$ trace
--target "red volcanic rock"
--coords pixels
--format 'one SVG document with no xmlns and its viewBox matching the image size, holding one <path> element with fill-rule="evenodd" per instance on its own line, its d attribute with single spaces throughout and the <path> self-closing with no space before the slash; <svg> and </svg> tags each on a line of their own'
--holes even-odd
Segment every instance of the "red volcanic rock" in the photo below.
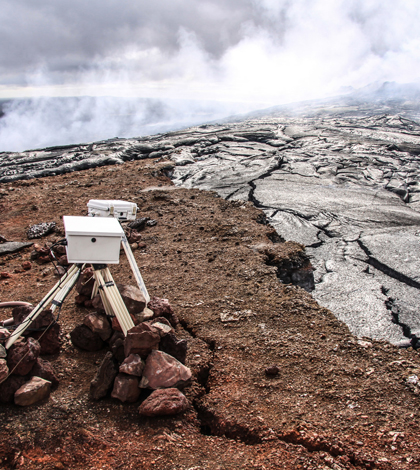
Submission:
<svg viewBox="0 0 420 470">
<path fill-rule="evenodd" d="M 154 317 L 165 317 L 170 321 L 171 325 L 175 327 L 178 322 L 173 310 L 167 299 L 162 299 L 157 297 L 153 297 L 150 301 L 147 306 L 150 309 L 154 312 Z"/>
<path fill-rule="evenodd" d="M 57 354 L 60 350 L 61 346 L 60 333 L 61 329 L 59 323 L 54 323 L 47 331 L 31 332 L 32 336 L 39 341 L 41 348 L 41 354 L 51 355 L 52 354 Z"/>
<path fill-rule="evenodd" d="M 14 401 L 16 405 L 24 406 L 28 406 L 38 402 L 47 398 L 50 394 L 51 386 L 51 382 L 36 376 L 31 378 L 31 380 L 20 387 L 16 392 L 14 396 Z"/>
<path fill-rule="evenodd" d="M 159 347 L 160 350 L 174 357 L 184 365 L 186 361 L 187 349 L 187 339 L 179 339 L 172 333 L 170 333 L 164 336 L 163 336 L 160 342 Z"/>
<path fill-rule="evenodd" d="M 25 377 L 16 375 L 11 375 L 6 381 L 0 384 L 0 403 L 9 403 L 13 402 L 14 394 L 26 381 Z"/>
<path fill-rule="evenodd" d="M 130 314 L 134 315 L 138 314 L 142 312 L 146 306 L 146 301 L 140 289 L 134 286 L 122 284 L 118 284 L 117 286 L 125 305 L 126 305 L 127 309 Z"/>
<path fill-rule="evenodd" d="M 81 349 L 89 351 L 96 351 L 102 348 L 104 343 L 100 336 L 96 333 L 95 333 L 86 326 L 84 325 L 78 325 L 70 334 L 71 340 L 73 344 Z"/>
<path fill-rule="evenodd" d="M 27 341 L 16 342 L 10 349 L 7 358 L 8 367 L 11 373 L 24 376 L 29 373 L 35 364 L 38 357 L 41 351 L 41 347 L 38 341 L 30 337 L 29 337 Z"/>
<path fill-rule="evenodd" d="M 29 262 L 31 261 L 24 261 L 21 265 L 24 270 L 30 270 L 32 266 L 33 265 Z"/>
<path fill-rule="evenodd" d="M 189 383 L 192 375 L 191 370 L 182 364 L 173 357 L 161 351 L 153 350 L 147 358 L 140 387 L 145 388 L 157 389 L 164 388 L 183 387 Z"/>
<path fill-rule="evenodd" d="M 189 403 L 185 396 L 176 388 L 169 388 L 167 389 L 156 390 L 140 405 L 139 410 L 140 415 L 152 417 L 157 416 L 175 415 L 189 409 Z"/>
<path fill-rule="evenodd" d="M 48 361 L 38 357 L 38 358 L 31 372 L 32 375 L 38 377 L 42 378 L 51 382 L 52 386 L 56 386 L 60 383 L 55 373 L 51 363 Z"/>
<path fill-rule="evenodd" d="M 0 359 L 0 382 L 1 382 L 6 379 L 7 375 L 8 377 L 9 369 L 7 365 L 7 361 L 4 359 Z"/>
<path fill-rule="evenodd" d="M 90 397 L 97 400 L 106 396 L 114 381 L 118 373 L 118 366 L 116 361 L 111 352 L 107 352 L 94 378 L 91 383 L 90 388 Z"/>
<path fill-rule="evenodd" d="M 111 336 L 113 332 L 109 320 L 105 314 L 97 313 L 92 313 L 85 316 L 83 323 L 85 325 L 100 336 L 102 340 L 107 341 Z"/>
<path fill-rule="evenodd" d="M 116 376 L 114 383 L 114 387 L 111 396 L 118 399 L 123 402 L 127 402 L 132 403 L 138 400 L 139 396 L 140 396 L 139 381 L 138 377 L 122 374 L 121 373 Z"/>
<path fill-rule="evenodd" d="M 75 288 L 77 292 L 81 295 L 89 298 L 91 297 L 94 284 L 94 280 L 93 273 L 94 271 L 92 267 L 89 267 L 84 269 L 80 276 L 78 280 Z"/>
<path fill-rule="evenodd" d="M 160 339 L 159 333 L 149 325 L 141 322 L 139 325 L 133 327 L 127 332 L 127 336 L 125 340 L 124 347 L 125 356 L 127 357 L 131 354 L 137 354 L 144 359 L 151 351 L 157 349 Z"/>
<path fill-rule="evenodd" d="M 113 317 L 112 322 L 112 329 L 115 331 L 122 332 L 122 329 L 117 318 L 115 317 Z M 134 324 L 135 325 L 139 324 L 139 319 L 138 321 L 137 317 L 132 314 L 130 314 L 130 316 Z"/>
<path fill-rule="evenodd" d="M 47 309 L 40 312 L 38 316 L 32 321 L 28 323 L 26 333 L 29 330 L 41 330 L 46 328 L 54 322 L 55 318 L 50 309 Z M 12 311 L 15 326 L 21 324 L 28 316 L 34 308 L 33 306 L 22 306 L 20 307 L 15 307 Z"/>
<path fill-rule="evenodd" d="M 126 374 L 141 377 L 145 364 L 143 360 L 141 359 L 139 355 L 135 354 L 130 354 L 123 362 L 119 367 L 119 371 Z"/>
<path fill-rule="evenodd" d="M 11 335 L 8 329 L 0 327 L 0 344 L 6 342 L 7 340 L 10 336 Z"/>
</svg>

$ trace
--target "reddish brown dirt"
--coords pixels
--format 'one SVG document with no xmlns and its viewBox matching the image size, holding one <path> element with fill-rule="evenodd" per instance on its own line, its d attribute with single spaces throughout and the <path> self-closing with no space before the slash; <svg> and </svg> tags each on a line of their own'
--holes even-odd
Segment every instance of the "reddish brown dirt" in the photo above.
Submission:
<svg viewBox="0 0 420 470">
<path fill-rule="evenodd" d="M 124 405 L 111 398 L 96 402 L 88 399 L 89 385 L 106 350 L 92 353 L 76 350 L 69 341 L 69 332 L 81 322 L 88 310 L 74 305 L 74 293 L 66 300 L 59 319 L 63 334 L 63 346 L 60 355 L 45 358 L 51 361 L 60 379 L 60 384 L 47 402 L 25 408 L 12 405 L 0 405 L 0 468 L 49 469 L 335 469 L 420 469 L 419 422 L 419 389 L 406 383 L 410 375 L 420 375 L 419 352 L 399 349 L 384 342 L 370 341 L 360 342 L 328 311 L 318 306 L 311 296 L 300 288 L 279 283 L 273 268 L 254 246 L 263 243 L 272 244 L 273 229 L 261 223 L 261 213 L 248 203 L 227 202 L 210 193 L 171 187 L 170 181 L 159 172 L 159 164 L 146 160 L 120 166 L 99 168 L 67 175 L 13 183 L 1 186 L 1 233 L 8 241 L 26 241 L 26 230 L 31 224 L 55 221 L 62 231 L 36 242 L 50 244 L 63 236 L 61 215 L 86 215 L 88 199 L 120 199 L 137 202 L 140 215 L 157 220 L 157 225 L 141 232 L 146 248 L 133 251 L 151 295 L 169 299 L 180 321 L 176 335 L 189 340 L 187 364 L 193 370 L 194 382 L 185 392 L 192 405 L 188 412 L 173 418 L 146 419 L 138 415 L 138 404 Z M 29 271 L 19 272 L 22 262 L 29 260 L 32 249 L 28 248 L 18 253 L 0 257 L 0 271 L 11 273 L 11 278 L 0 280 L 0 300 L 40 301 L 56 282 L 52 265 L 33 265 Z M 277 258 L 287 261 L 301 255 L 301 247 L 290 244 L 276 244 Z M 120 265 L 111 268 L 116 281 L 134 284 L 124 256 Z M 281 370 L 275 378 L 266 378 L 265 369 L 274 364 Z M 233 316 L 237 321 L 221 322 L 221 314 Z M 10 318 L 10 310 L 2 309 L 0 319 Z"/>
</svg>

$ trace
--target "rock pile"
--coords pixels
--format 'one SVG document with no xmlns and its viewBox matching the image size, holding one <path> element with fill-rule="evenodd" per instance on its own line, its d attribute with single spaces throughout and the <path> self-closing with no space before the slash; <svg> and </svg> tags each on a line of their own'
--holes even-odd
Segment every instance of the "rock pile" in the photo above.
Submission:
<svg viewBox="0 0 420 470">
<path fill-rule="evenodd" d="M 75 327 L 70 335 L 72 342 L 76 347 L 89 351 L 95 351 L 106 347 L 110 348 L 101 363 L 90 387 L 90 398 L 98 400 L 110 395 L 124 403 L 133 403 L 139 400 L 142 389 L 155 390 L 142 404 L 139 410 L 145 416 L 171 415 L 185 410 L 188 406 L 188 401 L 178 388 L 182 389 L 189 384 L 192 375 L 190 369 L 185 366 L 187 347 L 187 341 L 176 337 L 174 328 L 177 324 L 177 319 L 167 299 L 153 297 L 147 306 L 141 291 L 136 287 L 124 285 L 117 285 L 135 326 L 130 329 L 125 337 L 116 317 L 108 318 L 105 313 L 99 295 L 90 300 L 90 293 L 93 287 L 92 268 L 86 268 L 76 287 L 78 294 L 76 301 L 89 307 L 94 307 L 96 311 L 85 316 L 83 323 Z"/>
<path fill-rule="evenodd" d="M 22 337 L 17 340 L 7 351 L 4 346 L 13 331 L 5 328 L 0 328 L 0 403 L 13 403 L 23 406 L 30 405 L 48 397 L 52 387 L 58 386 L 59 382 L 49 361 L 42 359 L 41 355 L 56 354 L 60 349 L 60 328 L 50 310 L 44 310 L 29 326 L 24 332 Z M 30 306 L 14 307 L 12 312 L 13 320 L 12 328 L 22 323 L 32 310 Z"/>
</svg>

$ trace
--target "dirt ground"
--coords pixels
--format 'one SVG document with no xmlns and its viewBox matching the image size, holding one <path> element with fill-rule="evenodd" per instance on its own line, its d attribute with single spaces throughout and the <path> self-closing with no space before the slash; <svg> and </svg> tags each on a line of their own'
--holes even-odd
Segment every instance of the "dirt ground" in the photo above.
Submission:
<svg viewBox="0 0 420 470">
<path fill-rule="evenodd" d="M 327 469 L 420 469 L 420 387 L 407 378 L 420 375 L 419 351 L 397 349 L 388 343 L 356 338 L 328 311 L 320 306 L 300 287 L 279 283 L 272 260 L 257 245 L 268 244 L 276 251 L 277 262 L 290 266 L 303 254 L 297 244 L 275 243 L 273 228 L 264 224 L 262 213 L 247 202 L 228 202 L 209 192 L 175 188 L 153 160 L 143 160 L 122 165 L 97 168 L 65 175 L 11 183 L 0 186 L 0 234 L 9 241 L 27 241 L 26 230 L 35 223 L 56 221 L 60 231 L 35 242 L 49 245 L 64 236 L 61 215 L 86 215 L 88 199 L 120 199 L 138 203 L 140 217 L 150 217 L 158 222 L 141 233 L 145 247 L 133 251 L 151 296 L 168 299 L 180 321 L 176 335 L 189 341 L 187 361 L 195 380 L 184 392 L 192 405 L 184 414 L 169 418 L 143 418 L 137 412 L 140 402 L 128 405 L 109 398 L 96 402 L 89 399 L 89 385 L 106 350 L 87 352 L 73 348 L 68 335 L 89 311 L 74 304 L 74 292 L 66 301 L 59 317 L 63 341 L 60 355 L 46 357 L 52 364 L 61 382 L 47 401 L 30 407 L 0 405 L 0 468 L 43 469 Z M 0 301 L 19 300 L 37 304 L 56 282 L 53 265 L 33 262 L 30 271 L 21 270 L 22 263 L 30 259 L 32 248 L 0 257 L 0 270 L 12 276 L 0 280 Z M 135 285 L 123 254 L 120 263 L 110 268 L 116 281 Z M 278 376 L 267 377 L 264 370 L 275 364 L 279 369 Z M 0 310 L 0 320 L 11 317 L 10 309 Z"/>
</svg>

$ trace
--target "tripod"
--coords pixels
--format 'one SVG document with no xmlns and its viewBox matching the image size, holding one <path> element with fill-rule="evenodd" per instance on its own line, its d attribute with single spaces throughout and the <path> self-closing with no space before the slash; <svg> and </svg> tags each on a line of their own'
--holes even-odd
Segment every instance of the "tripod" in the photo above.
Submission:
<svg viewBox="0 0 420 470">
<path fill-rule="evenodd" d="M 51 310 L 53 313 L 57 307 L 61 307 L 65 298 L 77 282 L 81 272 L 84 268 L 86 264 L 74 264 L 60 279 L 57 283 L 43 299 L 39 303 L 11 335 L 6 343 L 6 349 L 9 349 L 21 335 L 37 317 L 46 305 L 47 306 L 51 301 L 52 305 Z"/>
<path fill-rule="evenodd" d="M 6 344 L 6 349 L 10 348 L 32 322 L 50 302 L 52 303 L 51 310 L 53 313 L 57 307 L 61 307 L 65 299 L 76 283 L 81 273 L 86 265 L 87 260 L 92 258 L 87 254 L 85 259 L 84 257 L 74 259 L 75 264 L 68 270 L 51 290 L 10 336 Z M 115 284 L 109 269 L 106 264 L 93 264 L 94 272 L 93 274 L 95 281 L 92 297 L 99 293 L 107 315 L 112 316 L 116 316 L 122 329 L 124 336 L 127 336 L 127 331 L 132 328 L 134 324 L 117 288 Z M 150 298 L 127 239 L 121 226 L 122 233 L 121 240 L 127 258 L 139 288 L 143 294 L 147 305 Z M 92 242 L 96 241 L 95 237 L 90 239 Z M 85 264 L 78 262 L 86 260 Z M 84 246 L 84 254 L 86 254 L 86 250 Z M 111 211 L 111 216 L 115 212 Z"/>
<path fill-rule="evenodd" d="M 116 316 L 125 336 L 127 336 L 127 331 L 134 326 L 134 324 L 117 288 L 107 265 L 93 264 L 94 272 L 93 274 L 95 281 L 92 297 L 99 293 L 107 315 L 112 316 Z M 57 307 L 61 307 L 65 299 L 77 282 L 78 279 L 86 264 L 74 264 L 62 277 L 44 298 L 40 302 L 11 335 L 6 344 L 6 349 L 9 349 L 14 343 L 37 317 L 47 305 L 51 302 L 51 311 L 54 312 Z"/>
</svg>

